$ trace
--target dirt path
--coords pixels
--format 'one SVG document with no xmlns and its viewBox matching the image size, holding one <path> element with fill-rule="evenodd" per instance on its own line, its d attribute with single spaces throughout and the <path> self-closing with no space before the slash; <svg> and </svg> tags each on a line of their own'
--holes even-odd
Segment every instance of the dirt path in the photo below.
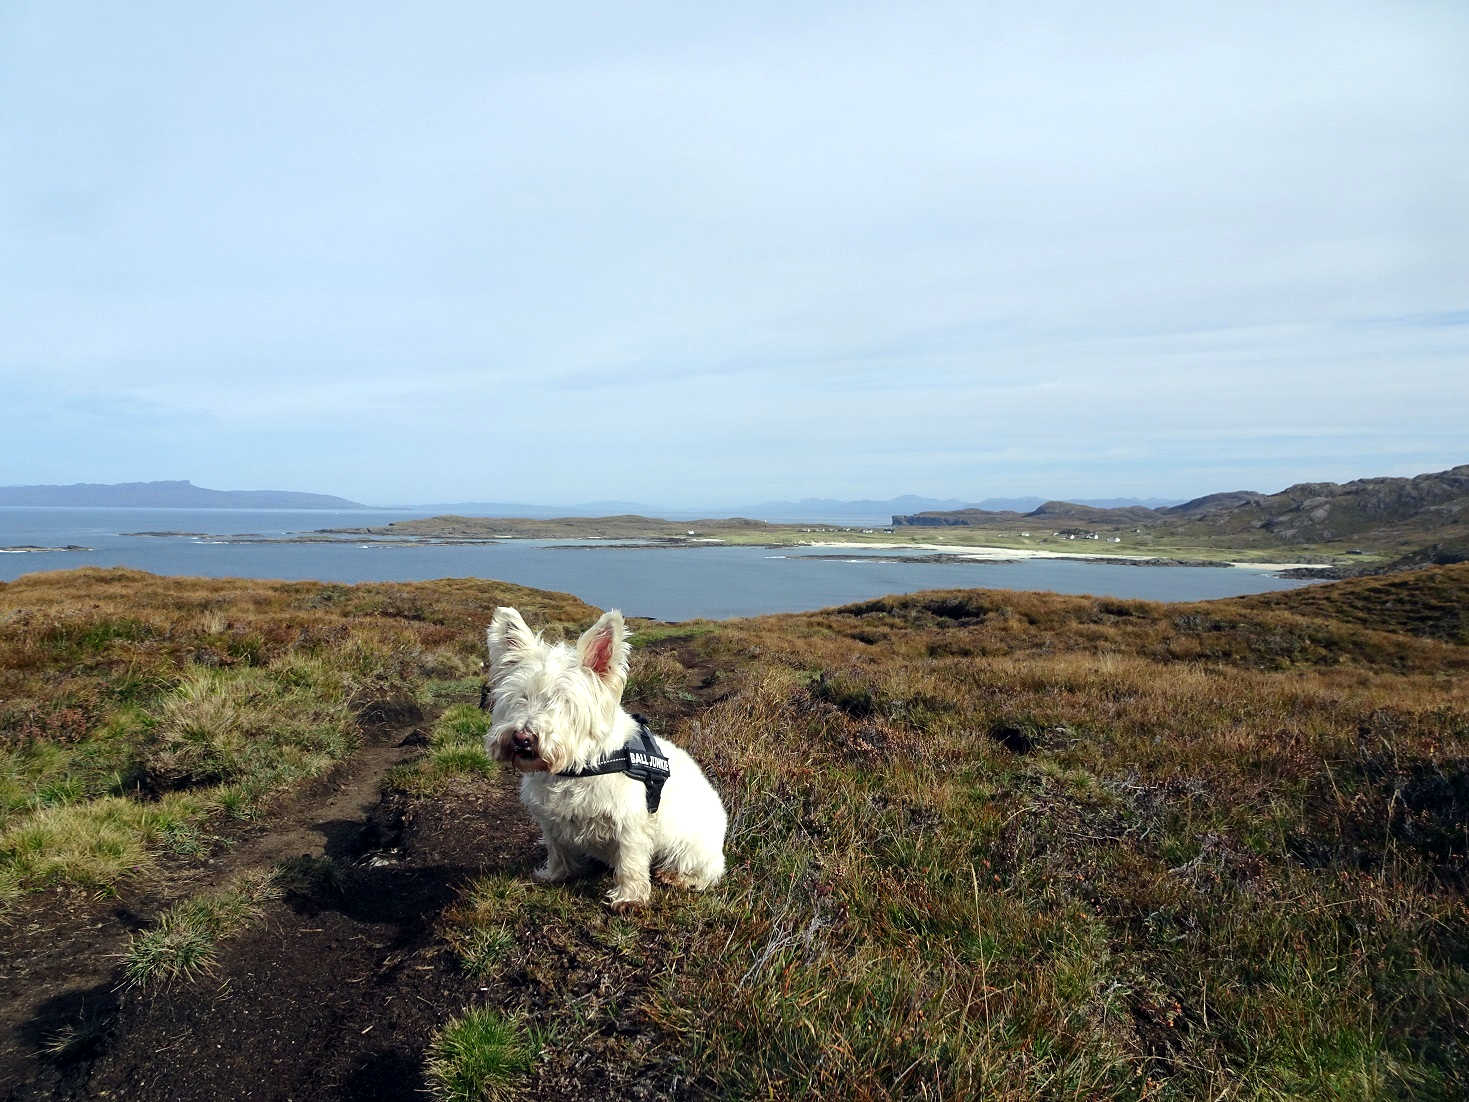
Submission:
<svg viewBox="0 0 1469 1102">
<path fill-rule="evenodd" d="M 533 855 L 533 837 L 507 783 L 464 784 L 442 799 L 415 801 L 390 796 L 357 822 L 357 853 L 349 842 L 333 861 L 338 877 L 294 890 L 256 928 L 222 946 L 217 976 L 150 997 L 125 997 L 103 1052 L 56 1083 L 53 1098 L 354 1100 L 421 1098 L 423 1053 L 434 1031 L 473 998 L 477 981 L 465 974 L 440 937 L 440 915 L 472 876 L 498 868 L 525 868 Z"/>
<path fill-rule="evenodd" d="M 347 762 L 273 811 L 268 822 L 204 863 L 160 876 L 167 888 L 135 891 L 104 902 L 50 892 L 24 903 L 0 935 L 0 1099 L 67 1098 L 380 1098 L 410 1096 L 417 1087 L 423 1046 L 449 1006 L 463 1006 L 465 982 L 433 940 L 435 919 L 466 878 L 487 867 L 530 861 L 532 839 L 511 792 L 503 785 L 468 786 L 448 800 L 413 804 L 380 795 L 383 774 L 424 745 L 420 731 L 401 727 L 377 729 Z M 148 927 L 168 904 L 253 868 L 265 868 L 301 855 L 329 859 L 342 873 L 326 884 L 297 886 L 257 927 L 221 947 L 217 977 L 151 995 L 118 994 L 118 958 L 134 931 Z M 75 1038 L 65 1052 L 49 1056 L 45 1046 L 64 1034 Z"/>
</svg>

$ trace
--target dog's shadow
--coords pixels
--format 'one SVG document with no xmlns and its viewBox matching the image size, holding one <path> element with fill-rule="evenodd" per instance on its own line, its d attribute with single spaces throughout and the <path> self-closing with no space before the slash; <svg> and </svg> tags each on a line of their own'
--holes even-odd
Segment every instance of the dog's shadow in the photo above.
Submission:
<svg viewBox="0 0 1469 1102">
<path fill-rule="evenodd" d="M 400 946 L 430 933 L 436 917 L 461 898 L 467 886 L 480 877 L 504 877 L 522 880 L 540 890 L 563 891 L 588 899 L 600 899 L 611 868 L 594 860 L 573 879 L 550 884 L 535 882 L 532 873 L 545 859 L 544 849 L 529 829 L 521 836 L 501 838 L 499 844 L 477 852 L 471 847 L 466 851 L 442 855 L 449 859 L 431 864 L 415 864 L 405 849 L 400 825 L 335 819 L 314 825 L 326 840 L 324 857 L 304 855 L 282 864 L 281 881 L 287 905 L 298 914 L 308 917 L 326 912 L 338 913 L 355 922 L 396 927 Z"/>
<path fill-rule="evenodd" d="M 392 1047 L 374 1050 L 360 1066 L 350 1073 L 340 1087 L 339 1097 L 345 1102 L 387 1102 L 424 1096 L 427 1091 L 421 1061 L 412 1054 Z"/>
<path fill-rule="evenodd" d="M 396 926 L 402 930 L 425 927 L 427 921 L 447 908 L 480 870 L 456 865 L 401 867 L 339 864 L 322 859 L 316 863 L 288 862 L 283 877 L 286 904 L 297 914 L 309 917 L 332 911 L 360 924 Z"/>
</svg>

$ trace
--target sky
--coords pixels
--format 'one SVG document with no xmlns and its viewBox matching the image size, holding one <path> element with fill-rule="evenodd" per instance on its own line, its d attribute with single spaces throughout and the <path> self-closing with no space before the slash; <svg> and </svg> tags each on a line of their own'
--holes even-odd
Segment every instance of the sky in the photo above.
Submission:
<svg viewBox="0 0 1469 1102">
<path fill-rule="evenodd" d="M 540 3 L 87 3 L 9 0 L 0 22 L 0 484 L 187 478 L 214 489 L 307 489 L 376 504 L 468 500 L 562 503 L 615 499 L 693 506 L 805 497 L 1171 496 L 1443 469 L 1469 459 L 1469 5 L 1446 2 L 1146 3 Z"/>
</svg>

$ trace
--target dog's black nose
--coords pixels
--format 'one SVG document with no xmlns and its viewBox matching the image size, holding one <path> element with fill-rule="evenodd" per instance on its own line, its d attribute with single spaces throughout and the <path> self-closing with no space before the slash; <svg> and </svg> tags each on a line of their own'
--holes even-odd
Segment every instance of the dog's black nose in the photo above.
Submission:
<svg viewBox="0 0 1469 1102">
<path fill-rule="evenodd" d="M 534 738 L 533 734 L 524 730 L 514 732 L 510 740 L 512 749 L 518 752 L 526 751 L 530 751 L 534 749 Z"/>
</svg>

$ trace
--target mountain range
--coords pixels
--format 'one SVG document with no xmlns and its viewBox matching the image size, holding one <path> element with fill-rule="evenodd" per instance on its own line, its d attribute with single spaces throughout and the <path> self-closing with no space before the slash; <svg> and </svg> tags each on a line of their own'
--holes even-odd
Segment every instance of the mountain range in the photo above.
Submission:
<svg viewBox="0 0 1469 1102">
<path fill-rule="evenodd" d="M 1352 540 L 1384 548 L 1421 546 L 1426 542 L 1461 543 L 1469 538 L 1469 468 L 1468 464 L 1409 478 L 1385 477 L 1361 479 L 1341 484 L 1328 482 L 1299 483 L 1273 494 L 1250 491 L 1214 493 L 1179 504 L 1153 508 L 1134 506 L 1101 508 L 1078 502 L 1047 501 L 1029 512 L 973 509 L 923 512 L 892 517 L 894 525 L 928 527 L 1025 525 L 1110 532 L 1144 529 L 1152 535 L 1186 542 L 1235 546 L 1326 544 Z"/>
<path fill-rule="evenodd" d="M 1043 498 L 990 498 L 976 503 L 908 494 L 883 500 L 811 498 L 767 501 L 754 504 L 673 508 L 632 501 L 602 500 L 566 505 L 545 505 L 508 501 L 455 501 L 386 506 L 380 508 L 436 514 L 525 518 L 592 517 L 636 514 L 674 519 L 699 519 L 715 516 L 740 516 L 772 522 L 874 523 L 890 515 L 946 510 L 1023 510 L 1043 505 Z M 0 487 L 0 506 L 191 508 L 380 509 L 334 495 L 270 490 L 226 491 L 198 487 L 186 480 L 109 484 L 35 485 Z M 1154 506 L 1173 504 L 1172 500 L 1119 498 L 1081 501 L 1077 503 L 1095 507 Z"/>
<path fill-rule="evenodd" d="M 0 487 L 0 506 L 95 507 L 280 509 L 362 509 L 362 505 L 344 498 L 324 494 L 270 490 L 224 491 L 199 487 L 186 480 L 107 484 L 81 483 L 67 485 L 33 485 Z"/>
</svg>

